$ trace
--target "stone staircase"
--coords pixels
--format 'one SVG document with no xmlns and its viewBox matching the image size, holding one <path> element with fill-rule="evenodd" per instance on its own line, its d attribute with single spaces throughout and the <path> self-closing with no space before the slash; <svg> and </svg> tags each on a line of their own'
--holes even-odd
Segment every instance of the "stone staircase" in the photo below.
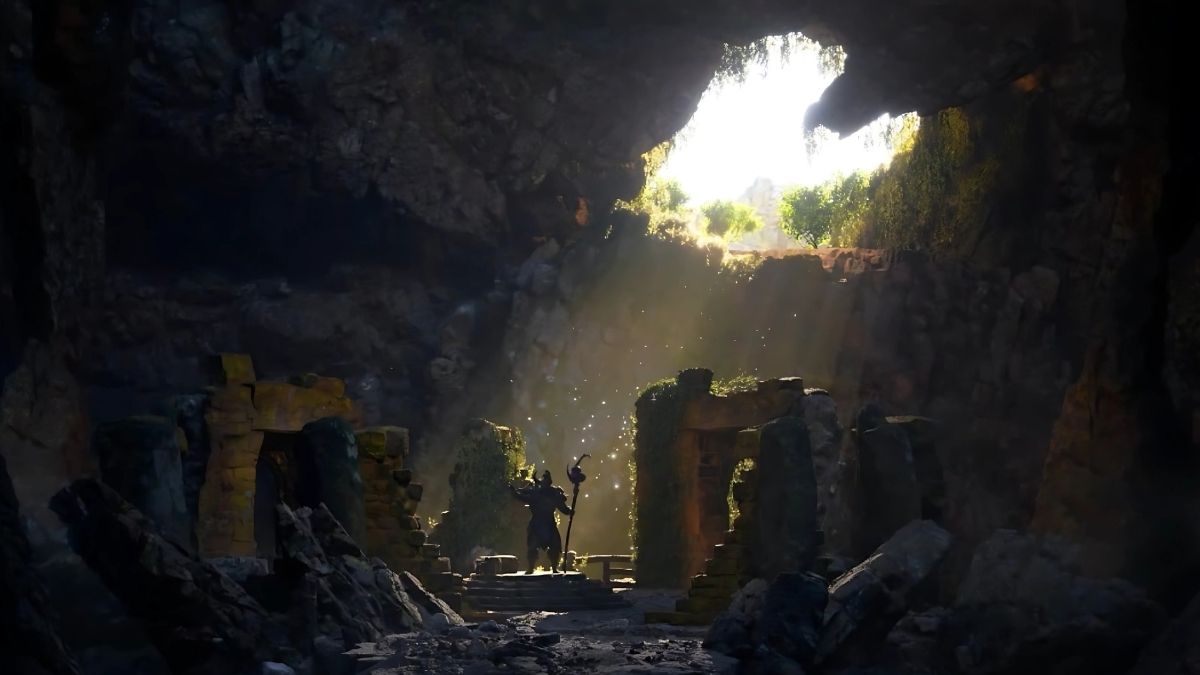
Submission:
<svg viewBox="0 0 1200 675">
<path fill-rule="evenodd" d="M 712 622 L 720 612 L 728 608 L 733 595 L 749 580 L 745 575 L 746 566 L 739 532 L 735 529 L 726 532 L 724 543 L 713 546 L 713 558 L 706 560 L 704 573 L 692 577 L 687 597 L 677 601 L 675 612 L 646 612 L 645 623 L 666 623 L 678 625 L 706 625 Z"/>
<path fill-rule="evenodd" d="M 512 615 L 535 611 L 561 612 L 579 610 L 600 610 L 628 608 L 629 603 L 600 582 L 589 579 L 580 572 L 555 573 L 539 572 L 533 574 L 513 573 L 491 574 L 473 574 L 465 580 L 464 612 L 470 616 Z"/>
</svg>

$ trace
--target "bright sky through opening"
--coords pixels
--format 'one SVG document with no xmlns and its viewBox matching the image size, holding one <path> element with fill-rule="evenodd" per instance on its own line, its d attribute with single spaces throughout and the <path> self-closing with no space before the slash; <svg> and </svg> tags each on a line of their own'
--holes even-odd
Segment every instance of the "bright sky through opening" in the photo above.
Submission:
<svg viewBox="0 0 1200 675">
<path fill-rule="evenodd" d="M 846 139 L 828 138 L 817 144 L 815 155 L 809 158 L 803 128 L 804 113 L 836 76 L 836 72 L 821 72 L 816 49 L 795 49 L 786 63 L 775 48 L 765 69 L 752 65 L 744 82 L 714 83 L 704 94 L 692 119 L 677 137 L 659 176 L 678 180 L 693 206 L 715 199 L 736 199 L 759 177 L 768 178 L 778 186 L 819 184 L 837 173 L 849 173 L 859 169 L 870 170 L 889 161 L 894 151 L 884 142 L 870 142 L 879 138 L 887 122 L 886 116 Z"/>
</svg>

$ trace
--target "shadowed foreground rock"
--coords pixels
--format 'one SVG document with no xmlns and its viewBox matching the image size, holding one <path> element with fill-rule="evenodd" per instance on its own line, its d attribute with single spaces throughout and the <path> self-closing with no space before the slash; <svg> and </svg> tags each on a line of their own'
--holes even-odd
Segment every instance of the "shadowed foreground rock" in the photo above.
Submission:
<svg viewBox="0 0 1200 675">
<path fill-rule="evenodd" d="M 1186 609 L 1167 626 L 1166 630 L 1151 643 L 1142 653 L 1131 675 L 1185 675 L 1191 673 L 1200 673 L 1200 594 L 1189 603 Z"/>
<path fill-rule="evenodd" d="M 168 659 L 172 672 L 194 674 L 259 672 L 261 662 L 280 662 L 300 673 L 340 673 L 353 665 L 353 660 L 342 655 L 362 642 L 381 640 L 385 635 L 421 629 L 425 618 L 444 613 L 449 624 L 462 625 L 462 619 L 445 605 L 435 603 L 415 578 L 402 578 L 377 559 L 368 559 L 325 506 L 293 510 L 283 505 L 277 506 L 279 555 L 270 575 L 257 566 L 222 560 L 221 567 L 195 556 L 159 534 L 153 523 L 101 482 L 89 479 L 77 481 L 54 497 L 52 507 L 70 528 L 72 545 L 146 628 L 151 640 Z M 220 568 L 241 570 L 236 582 Z M 414 603 L 405 588 L 421 599 Z"/>
<path fill-rule="evenodd" d="M 243 589 L 210 564 L 191 555 L 178 544 L 161 537 L 153 523 L 107 486 L 90 478 L 75 482 L 54 497 L 51 507 L 69 528 L 73 548 L 144 625 L 150 638 L 167 659 L 173 673 L 241 672 L 259 661 L 270 660 L 264 634 L 269 617 L 266 609 Z"/>
<path fill-rule="evenodd" d="M 1122 580 L 1081 577 L 1077 550 L 1056 539 L 1046 539 L 1002 529 L 978 547 L 953 608 L 936 608 L 908 615 L 896 625 L 887 638 L 888 648 L 894 651 L 899 666 L 910 672 L 953 672 L 974 675 L 992 674 L 1053 673 L 1057 675 L 1123 674 L 1129 672 L 1140 650 L 1165 622 L 1163 608 L 1147 599 L 1143 591 Z M 1170 636 L 1164 636 L 1162 658 L 1179 652 L 1179 641 L 1169 645 Z M 1143 672 L 1170 673 L 1170 669 Z"/>
<path fill-rule="evenodd" d="M 54 675 L 78 675 L 79 669 L 59 638 L 45 589 L 30 567 L 30 546 L 21 523 L 19 507 L 4 457 L 0 454 L 0 647 L 5 669 L 12 668 L 12 672 L 32 674 L 47 673 Z"/>
<path fill-rule="evenodd" d="M 809 573 L 788 573 L 779 575 L 770 585 L 763 579 L 752 580 L 737 593 L 729 609 L 718 617 L 709 630 L 703 642 L 705 647 L 753 663 L 755 667 L 769 672 L 789 663 L 810 665 L 815 654 L 827 600 L 826 582 L 820 576 Z"/>
<path fill-rule="evenodd" d="M 856 647 L 873 648 L 895 622 L 910 606 L 915 590 L 934 573 L 939 563 L 950 547 L 951 535 L 932 521 L 914 521 L 903 527 L 863 562 L 836 579 L 829 587 L 829 604 L 817 656 L 819 662 L 840 660 L 851 656 Z"/>
</svg>

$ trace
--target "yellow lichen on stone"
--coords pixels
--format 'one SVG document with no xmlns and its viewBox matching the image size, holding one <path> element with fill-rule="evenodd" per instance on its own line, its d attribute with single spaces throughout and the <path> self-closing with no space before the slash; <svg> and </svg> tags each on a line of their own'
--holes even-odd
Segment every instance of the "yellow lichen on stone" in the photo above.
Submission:
<svg viewBox="0 0 1200 675">
<path fill-rule="evenodd" d="M 368 456 L 377 460 L 381 460 L 385 457 L 398 457 L 402 458 L 408 454 L 409 446 L 408 429 L 391 426 L 368 428 L 355 433 L 360 456 Z M 393 468 L 402 468 L 402 463 L 397 463 Z"/>
<path fill-rule="evenodd" d="M 248 384 L 255 382 L 256 378 L 251 357 L 245 354 L 222 353 L 217 356 L 219 371 L 219 383 L 226 385 Z"/>
<path fill-rule="evenodd" d="M 252 395 L 255 412 L 254 428 L 259 429 L 285 431 L 298 431 L 307 423 L 326 417 L 340 417 L 353 424 L 361 420 L 361 415 L 352 400 L 343 396 L 337 396 L 321 389 L 302 387 L 283 382 L 265 381 L 254 384 Z"/>
</svg>

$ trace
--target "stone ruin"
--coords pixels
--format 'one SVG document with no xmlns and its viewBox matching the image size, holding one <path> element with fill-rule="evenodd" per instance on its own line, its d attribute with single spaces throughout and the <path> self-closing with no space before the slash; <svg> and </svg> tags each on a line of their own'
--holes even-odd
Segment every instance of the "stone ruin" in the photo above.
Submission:
<svg viewBox="0 0 1200 675">
<path fill-rule="evenodd" d="M 476 559 L 495 553 L 506 554 L 525 553 L 525 526 L 528 520 L 526 508 L 510 496 L 509 487 L 526 470 L 524 442 L 519 429 L 502 426 L 483 419 L 473 419 L 465 425 L 455 450 L 455 466 L 449 478 L 451 493 L 448 510 L 442 513 L 440 521 L 431 534 L 432 540 L 442 547 L 456 572 L 467 574 L 474 571 Z"/>
<path fill-rule="evenodd" d="M 167 415 L 134 417 L 100 424 L 92 437 L 102 479 L 153 521 L 162 533 L 206 559 L 235 567 L 257 558 L 269 565 L 277 555 L 278 541 L 276 505 L 313 508 L 324 504 L 359 547 L 397 572 L 409 572 L 454 607 L 461 603 L 461 576 L 451 573 L 450 561 L 429 541 L 416 512 L 424 490 L 404 465 L 410 446 L 407 429 L 386 426 L 362 428 L 360 411 L 339 379 L 309 374 L 286 381 L 257 380 L 249 355 L 223 354 L 216 357 L 218 383 L 202 394 L 178 397 Z"/>
<path fill-rule="evenodd" d="M 637 402 L 637 582 L 642 586 L 690 589 L 673 611 L 650 617 L 675 623 L 706 624 L 728 606 L 732 595 L 753 578 L 773 579 L 781 573 L 810 570 L 832 577 L 864 558 L 912 520 L 940 518 L 944 507 L 944 486 L 936 448 L 937 424 L 932 420 L 916 416 L 888 417 L 875 405 L 863 407 L 845 444 L 835 402 L 825 390 L 806 388 L 801 378 L 789 377 L 757 382 L 752 390 L 714 395 L 711 370 L 683 370 L 674 381 L 649 388 Z"/>
</svg>

